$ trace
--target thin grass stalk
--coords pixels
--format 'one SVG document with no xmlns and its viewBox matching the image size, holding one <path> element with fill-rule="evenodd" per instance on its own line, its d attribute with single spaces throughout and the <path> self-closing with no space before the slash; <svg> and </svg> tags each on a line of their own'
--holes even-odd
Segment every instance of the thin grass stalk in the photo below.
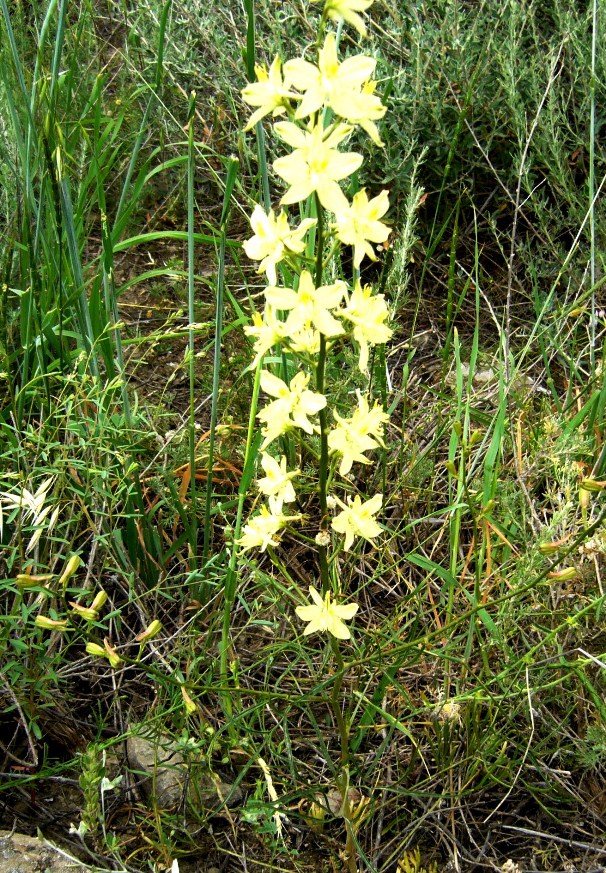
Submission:
<svg viewBox="0 0 606 873">
<path fill-rule="evenodd" d="M 208 557 L 210 542 L 214 455 L 218 401 L 220 385 L 221 355 L 225 288 L 225 264 L 227 240 L 227 225 L 230 212 L 231 198 L 237 175 L 239 165 L 239 161 L 232 157 L 229 161 L 220 224 L 220 232 L 218 266 L 213 364 L 213 376 L 211 400 L 211 411 L 209 433 L 207 477 L 205 509 L 203 554 L 205 561 Z"/>
<path fill-rule="evenodd" d="M 247 18 L 247 25 L 245 59 L 247 78 L 249 82 L 255 81 L 255 68 L 256 46 L 254 0 L 244 0 L 244 5 Z M 265 134 L 261 120 L 255 126 L 259 171 L 261 182 L 263 201 L 266 212 L 271 209 L 271 199 L 267 160 Z"/>
<path fill-rule="evenodd" d="M 595 187 L 595 147 L 596 125 L 596 66 L 597 44 L 598 14 L 598 0 L 593 0 L 592 15 L 592 34 L 590 88 L 590 125 L 589 148 L 589 224 L 590 246 L 590 282 L 592 290 L 591 295 L 591 315 L 589 356 L 591 373 L 595 373 L 596 318 L 596 238 L 594 193 Z"/>
<path fill-rule="evenodd" d="M 194 128 L 196 94 L 192 91 L 189 101 L 187 127 L 188 131 L 187 140 L 187 241 L 188 263 L 188 361 L 189 387 L 189 452 L 191 512 L 189 526 L 189 564 L 190 573 L 194 573 L 197 568 L 197 536 L 198 532 L 197 515 L 196 462 L 195 396 L 195 248 L 194 187 L 195 165 Z M 212 466 L 208 481 L 212 484 Z"/>
<path fill-rule="evenodd" d="M 173 0 L 166 0 L 160 15 L 156 66 L 153 87 L 145 109 L 126 174 L 115 215 L 114 227 L 112 233 L 115 243 L 123 228 L 128 211 L 125 205 L 127 195 L 130 189 L 132 177 L 144 142 L 149 133 L 149 116 L 153 105 L 158 98 L 162 80 L 165 37 L 169 11 Z"/>
<path fill-rule="evenodd" d="M 256 458 L 260 441 L 260 434 L 255 440 L 257 408 L 260 390 L 261 360 L 255 370 L 247 432 L 243 475 L 239 486 L 237 511 L 230 556 L 225 583 L 221 640 L 219 645 L 220 665 L 220 686 L 222 690 L 222 699 L 223 709 L 229 720 L 228 729 L 231 735 L 235 734 L 232 722 L 233 708 L 233 701 L 228 678 L 229 633 L 231 624 L 231 614 L 235 597 L 237 554 L 245 503 L 250 483 L 254 474 Z"/>
</svg>

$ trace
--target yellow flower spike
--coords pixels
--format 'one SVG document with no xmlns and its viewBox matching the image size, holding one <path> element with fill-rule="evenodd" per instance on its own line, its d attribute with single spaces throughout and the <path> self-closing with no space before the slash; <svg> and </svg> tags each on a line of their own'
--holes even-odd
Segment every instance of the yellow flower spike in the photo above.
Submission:
<svg viewBox="0 0 606 873">
<path fill-rule="evenodd" d="M 290 99 L 295 96 L 289 92 L 283 81 L 281 69 L 281 60 L 277 55 L 268 72 L 264 65 L 256 65 L 255 70 L 257 82 L 248 84 L 241 92 L 242 99 L 250 105 L 259 108 L 254 112 L 244 130 L 247 131 L 254 127 L 262 118 L 271 113 L 274 117 L 286 113 Z"/>
<path fill-rule="evenodd" d="M 350 604 L 338 605 L 331 602 L 331 591 L 327 591 L 324 599 L 314 587 L 310 585 L 309 592 L 313 605 L 298 606 L 295 611 L 298 617 L 308 624 L 303 633 L 307 636 L 316 632 L 328 632 L 338 639 L 346 640 L 351 638 L 351 632 L 344 622 L 352 619 L 358 610 L 358 604 Z"/>
<path fill-rule="evenodd" d="M 66 586 L 68 582 L 76 572 L 82 563 L 81 559 L 79 555 L 74 554 L 70 558 L 65 568 L 58 581 L 58 587 Z"/>
<path fill-rule="evenodd" d="M 373 539 L 381 533 L 382 529 L 373 516 L 381 509 L 383 499 L 381 494 L 377 494 L 362 504 L 360 496 L 356 495 L 348 506 L 336 497 L 335 499 L 343 511 L 332 520 L 332 529 L 345 535 L 344 551 L 348 551 L 351 547 L 356 536 L 360 536 L 369 541 Z"/>
<path fill-rule="evenodd" d="M 266 476 L 258 480 L 257 485 L 261 493 L 267 496 L 271 513 L 276 515 L 281 513 L 283 504 L 294 502 L 296 498 L 292 480 L 300 473 L 299 469 L 288 472 L 286 468 L 287 460 L 285 456 L 280 457 L 280 463 L 264 451 L 261 456 L 261 464 Z"/>
<path fill-rule="evenodd" d="M 335 230 L 337 238 L 346 245 L 353 246 L 354 250 L 353 263 L 355 268 L 359 269 L 365 254 L 373 261 L 377 260 L 373 247 L 370 243 L 383 243 L 389 238 L 390 228 L 379 220 L 389 210 L 389 199 L 387 190 L 383 190 L 380 194 L 369 200 L 365 189 L 361 189 L 354 195 L 352 203 L 336 214 L 336 221 L 331 225 Z"/>
<path fill-rule="evenodd" d="M 362 286 L 358 280 L 346 306 L 339 315 L 354 325 L 353 336 L 359 347 L 359 368 L 362 373 L 367 373 L 370 346 L 388 342 L 392 335 L 392 331 L 385 323 L 390 314 L 383 294 L 373 294 L 371 285 Z"/>
<path fill-rule="evenodd" d="M 272 209 L 267 214 L 261 205 L 257 204 L 250 218 L 250 222 L 254 235 L 242 245 L 249 259 L 262 261 L 257 273 L 265 272 L 270 283 L 275 285 L 277 281 L 276 266 L 288 253 L 301 254 L 305 248 L 304 238 L 309 229 L 316 225 L 317 219 L 308 218 L 302 221 L 297 228 L 291 229 L 286 214 L 283 209 L 277 217 Z"/>
<path fill-rule="evenodd" d="M 41 629 L 55 631 L 64 631 L 68 629 L 70 623 L 66 620 L 55 620 L 43 615 L 38 615 L 35 620 L 35 625 Z"/>
<path fill-rule="evenodd" d="M 276 172 L 290 187 L 281 200 L 281 204 L 292 204 L 305 200 L 316 191 L 324 208 L 335 212 L 342 208 L 345 197 L 337 183 L 351 175 L 361 166 L 363 160 L 362 155 L 354 152 L 339 152 L 336 147 L 347 138 L 352 130 L 351 125 L 337 124 L 326 130 L 319 123 L 306 131 L 291 122 L 277 122 L 274 127 L 277 135 L 295 150 L 291 154 L 277 159 L 273 165 Z"/>
<path fill-rule="evenodd" d="M 367 30 L 363 18 L 357 13 L 366 11 L 372 4 L 373 0 L 325 0 L 324 11 L 324 15 L 335 21 L 345 21 L 352 25 L 363 37 L 367 37 Z"/>
<path fill-rule="evenodd" d="M 315 288 L 310 271 L 304 270 L 300 275 L 298 291 L 289 288 L 267 287 L 265 291 L 266 302 L 275 309 L 289 311 L 290 313 L 285 324 L 285 335 L 289 336 L 309 327 L 313 327 L 325 336 L 334 337 L 344 333 L 343 326 L 330 312 L 338 307 L 346 294 L 347 286 L 341 279 L 331 285 Z"/>
<path fill-rule="evenodd" d="M 135 637 L 135 641 L 141 643 L 146 643 L 158 635 L 163 627 L 159 619 L 154 619 L 146 629 Z"/>
</svg>

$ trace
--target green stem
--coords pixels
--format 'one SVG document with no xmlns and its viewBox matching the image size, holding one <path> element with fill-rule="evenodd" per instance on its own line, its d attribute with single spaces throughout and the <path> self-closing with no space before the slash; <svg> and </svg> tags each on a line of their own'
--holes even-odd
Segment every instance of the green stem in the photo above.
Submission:
<svg viewBox="0 0 606 873">
<path fill-rule="evenodd" d="M 245 501 L 254 469 L 254 462 L 258 449 L 258 444 L 254 443 L 256 414 L 260 387 L 261 362 L 258 363 L 255 373 L 248 426 L 244 465 L 244 471 L 239 489 L 236 522 L 234 527 L 230 558 L 225 581 L 222 632 L 219 646 L 220 662 L 220 680 L 222 701 L 224 712 L 230 720 L 228 727 L 231 736 L 236 735 L 231 722 L 233 711 L 233 699 L 234 693 L 229 684 L 228 675 L 229 634 L 230 630 L 232 609 L 235 598 L 237 574 L 236 570 L 238 547 L 237 542 L 240 536 Z"/>
<path fill-rule="evenodd" d="M 337 672 L 331 694 L 331 705 L 336 721 L 341 743 L 341 764 L 345 769 L 348 765 L 349 759 L 349 729 L 343 714 L 340 703 L 341 690 L 345 673 L 345 667 L 338 640 L 331 635 L 330 640 L 332 650 L 337 666 Z"/>
<path fill-rule="evenodd" d="M 327 412 L 326 407 L 319 411 L 320 435 L 319 495 L 321 516 L 320 523 L 320 531 L 326 531 L 328 524 L 327 493 L 328 469 L 328 429 Z M 315 287 L 321 287 L 323 268 L 324 224 L 323 208 L 316 193 L 316 205 L 317 221 L 316 230 L 317 242 L 315 276 Z M 326 337 L 320 333 L 320 347 L 316 369 L 316 391 L 324 396 L 326 355 Z M 320 544 L 318 548 L 322 593 L 323 597 L 329 589 L 330 581 L 326 547 Z"/>
</svg>

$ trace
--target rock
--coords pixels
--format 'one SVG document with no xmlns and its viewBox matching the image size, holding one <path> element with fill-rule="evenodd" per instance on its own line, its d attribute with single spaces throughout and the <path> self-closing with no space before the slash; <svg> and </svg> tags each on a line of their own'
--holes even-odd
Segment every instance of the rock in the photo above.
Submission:
<svg viewBox="0 0 606 873">
<path fill-rule="evenodd" d="M 38 873 L 42 871 L 50 873 L 78 873 L 89 869 L 86 865 L 67 859 L 49 844 L 37 838 L 6 831 L 0 831 L 0 873 Z"/>
<path fill-rule="evenodd" d="M 139 786 L 145 798 L 153 803 L 160 809 L 174 809 L 182 806 L 186 796 L 190 804 L 196 809 L 217 810 L 224 802 L 231 807 L 236 805 L 242 800 L 242 793 L 239 788 L 220 781 L 212 774 L 203 769 L 203 764 L 194 760 L 186 762 L 176 743 L 166 738 L 153 738 L 149 736 L 130 734 L 126 746 L 129 765 L 139 779 Z"/>
<path fill-rule="evenodd" d="M 175 749 L 175 745 L 169 741 L 153 740 L 144 736 L 130 735 L 127 741 L 127 754 L 129 765 L 140 779 L 139 786 L 147 799 L 153 799 L 158 808 L 169 809 L 178 806 L 183 802 L 188 776 L 188 769 L 182 755 Z"/>
</svg>

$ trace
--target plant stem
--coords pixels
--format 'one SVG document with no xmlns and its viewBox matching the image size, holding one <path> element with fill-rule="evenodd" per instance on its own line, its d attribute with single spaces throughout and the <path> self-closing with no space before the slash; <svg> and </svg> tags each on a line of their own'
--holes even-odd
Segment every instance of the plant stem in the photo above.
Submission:
<svg viewBox="0 0 606 873">
<path fill-rule="evenodd" d="M 319 496 L 321 517 L 320 522 L 320 531 L 326 531 L 328 523 L 327 496 L 328 462 L 328 432 L 327 411 L 325 407 L 319 411 L 320 434 Z M 324 223 L 323 208 L 316 193 L 316 203 L 317 223 L 316 227 L 317 241 L 315 276 L 315 287 L 320 287 L 322 282 L 324 235 Z M 326 337 L 320 333 L 320 347 L 316 369 L 316 391 L 320 394 L 324 394 L 326 355 Z M 326 547 L 320 544 L 318 548 L 322 594 L 325 596 L 330 584 Z"/>
</svg>

